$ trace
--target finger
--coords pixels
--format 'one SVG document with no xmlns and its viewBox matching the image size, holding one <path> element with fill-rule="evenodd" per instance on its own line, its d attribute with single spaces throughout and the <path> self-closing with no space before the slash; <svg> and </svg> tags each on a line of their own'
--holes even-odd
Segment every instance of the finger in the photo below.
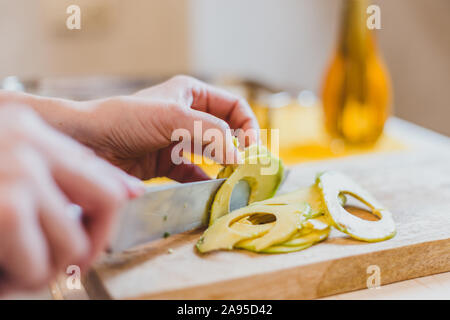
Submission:
<svg viewBox="0 0 450 320">
<path fill-rule="evenodd" d="M 171 169 L 166 176 L 172 179 L 181 183 L 196 182 L 201 181 L 212 180 L 201 168 L 194 164 L 187 162 L 179 165 L 174 165 Z"/>
<path fill-rule="evenodd" d="M 105 169 L 105 163 L 96 157 L 77 164 L 61 161 L 56 164 L 53 171 L 56 183 L 71 201 L 83 208 L 83 223 L 90 240 L 90 252 L 88 257 L 84 264 L 88 264 L 105 248 L 110 235 L 111 229 L 116 217 L 117 211 L 127 197 L 127 193 L 121 181 L 110 174 L 110 169 Z"/>
<path fill-rule="evenodd" d="M 245 132 L 247 132 L 248 140 L 246 141 L 239 141 L 245 146 L 258 142 L 259 126 L 254 114 L 246 100 L 238 97 L 224 90 L 204 83 L 200 81 L 196 81 L 192 88 L 192 93 L 193 97 L 192 108 L 201 111 L 209 113 L 229 123 L 230 127 L 234 129 L 241 129 Z M 240 134 L 240 138 L 243 139 L 243 134 Z"/>
<path fill-rule="evenodd" d="M 205 155 L 219 163 L 226 164 L 238 163 L 240 159 L 239 151 L 234 144 L 229 125 L 224 121 L 208 113 L 196 110 L 179 108 L 173 108 L 174 115 L 170 123 L 172 132 L 175 133 L 177 129 L 185 129 L 189 133 L 188 137 L 183 137 L 183 139 L 189 139 L 194 145 L 194 153 Z M 198 151 L 195 146 L 200 146 Z M 209 152 L 204 152 L 206 150 Z"/>
<path fill-rule="evenodd" d="M 83 225 L 89 237 L 90 243 L 90 252 L 85 264 L 90 263 L 106 246 L 118 208 L 131 196 L 130 187 L 132 178 L 124 175 L 120 170 L 97 156 L 90 150 L 71 139 L 63 135 L 56 134 L 52 131 L 46 130 L 46 143 L 40 143 L 40 147 L 48 154 L 51 170 L 56 183 L 71 202 L 77 204 L 83 208 Z"/>
<path fill-rule="evenodd" d="M 41 231 L 40 224 L 37 217 L 37 208 L 32 195 L 24 187 L 16 185 L 2 185 L 0 189 L 0 265 L 4 275 L 0 286 L 5 288 L 28 289 L 32 289 L 37 288 L 43 285 L 48 281 L 51 268 L 49 256 L 49 252 L 45 238 Z"/>
<path fill-rule="evenodd" d="M 80 220 L 70 215 L 69 201 L 54 182 L 49 176 L 42 176 L 39 180 L 39 196 L 41 200 L 40 205 L 40 222 L 48 242 L 51 252 L 51 256 L 54 269 L 60 271 L 69 265 L 74 264 L 78 264 L 87 259 L 89 252 L 89 243 L 87 234 L 84 230 Z"/>
<path fill-rule="evenodd" d="M 116 177 L 122 182 L 126 189 L 128 194 L 128 198 L 131 199 L 138 197 L 144 193 L 146 189 L 144 183 L 139 179 L 112 165 L 102 159 L 99 161 L 103 161 L 105 165 L 105 170 L 109 171 L 112 176 Z"/>
<path fill-rule="evenodd" d="M 49 128 L 45 127 L 44 130 L 47 138 L 42 140 L 48 142 L 44 145 L 41 140 L 38 141 L 42 149 L 44 149 L 46 153 L 50 155 L 50 159 L 56 159 L 59 163 L 63 162 L 72 163 L 71 166 L 76 167 L 82 167 L 84 162 L 88 162 L 92 159 L 96 159 L 97 165 L 102 168 L 102 171 L 106 173 L 121 183 L 128 193 L 128 198 L 134 198 L 144 193 L 146 188 L 140 180 L 127 174 L 123 171 L 104 160 L 96 156 L 94 152 L 70 138 L 61 134 L 56 134 Z M 71 154 L 74 156 L 70 158 L 65 155 Z M 54 146 L 59 146 L 59 148 L 54 148 Z"/>
<path fill-rule="evenodd" d="M 64 195 L 59 189 L 55 183 L 47 166 L 38 153 L 33 151 L 22 155 L 26 162 L 23 170 L 26 174 L 29 181 L 29 185 L 36 197 L 37 207 L 40 224 L 50 250 L 50 256 L 53 270 L 59 270 L 67 264 L 80 260 L 88 254 L 88 244 L 87 237 L 79 221 L 72 218 L 68 213 L 68 209 L 69 203 Z"/>
<path fill-rule="evenodd" d="M 183 163 L 179 164 L 174 164 L 171 158 L 172 154 L 173 146 L 167 148 L 160 151 L 157 162 L 158 165 L 156 171 L 158 176 L 164 176 L 174 180 L 182 183 L 209 180 L 211 179 L 201 168 L 196 165 L 191 163 L 188 159 L 183 159 Z"/>
</svg>

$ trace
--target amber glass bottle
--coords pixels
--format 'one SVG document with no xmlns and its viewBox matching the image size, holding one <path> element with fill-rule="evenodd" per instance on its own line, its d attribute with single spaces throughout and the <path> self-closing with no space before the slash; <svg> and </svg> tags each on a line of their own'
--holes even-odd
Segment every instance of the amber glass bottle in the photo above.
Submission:
<svg viewBox="0 0 450 320">
<path fill-rule="evenodd" d="M 324 80 L 322 96 L 326 127 L 332 136 L 340 138 L 349 143 L 356 144 L 367 144 L 375 142 L 381 134 L 390 110 L 390 85 L 389 76 L 381 58 L 378 54 L 373 32 L 367 28 L 366 22 L 367 16 L 366 10 L 369 3 L 365 0 L 345 0 L 343 8 L 339 42 Z"/>
</svg>

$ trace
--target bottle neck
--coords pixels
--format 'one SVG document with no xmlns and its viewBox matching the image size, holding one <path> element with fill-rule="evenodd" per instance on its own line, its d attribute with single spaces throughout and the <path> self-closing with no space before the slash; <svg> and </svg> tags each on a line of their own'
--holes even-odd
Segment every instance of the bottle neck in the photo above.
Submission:
<svg viewBox="0 0 450 320">
<path fill-rule="evenodd" d="M 339 49 L 344 56 L 349 56 L 355 59 L 364 59 L 371 50 L 373 50 L 373 41 L 371 31 L 367 28 L 366 21 L 366 10 L 368 6 L 368 0 L 345 0 L 342 12 Z"/>
</svg>

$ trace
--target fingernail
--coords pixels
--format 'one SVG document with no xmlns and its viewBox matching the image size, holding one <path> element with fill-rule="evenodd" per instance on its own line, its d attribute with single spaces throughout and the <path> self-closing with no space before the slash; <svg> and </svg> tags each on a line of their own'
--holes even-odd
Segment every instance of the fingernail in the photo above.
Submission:
<svg viewBox="0 0 450 320">
<path fill-rule="evenodd" d="M 135 198 L 141 196 L 145 191 L 145 184 L 140 180 L 136 178 L 132 177 L 130 177 L 127 181 L 127 188 L 129 193 L 129 197 L 131 198 Z"/>
</svg>

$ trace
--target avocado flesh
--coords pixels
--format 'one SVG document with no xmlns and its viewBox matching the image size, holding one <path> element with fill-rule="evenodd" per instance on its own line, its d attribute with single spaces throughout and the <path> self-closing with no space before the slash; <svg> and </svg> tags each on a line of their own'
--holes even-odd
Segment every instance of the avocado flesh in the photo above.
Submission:
<svg viewBox="0 0 450 320">
<path fill-rule="evenodd" d="M 313 218 L 322 215 L 326 213 L 326 209 L 323 203 L 321 194 L 320 190 L 316 184 L 307 187 L 301 188 L 298 190 L 284 194 L 278 196 L 254 203 L 255 204 L 261 204 L 270 205 L 281 204 L 304 203 L 308 203 L 311 207 L 311 213 L 310 218 Z M 342 206 L 346 203 L 346 199 L 345 195 L 341 194 L 339 196 L 339 200 Z"/>
<path fill-rule="evenodd" d="M 265 200 L 253 202 L 247 206 L 218 218 L 205 232 L 197 245 L 200 252 L 205 252 L 214 250 L 239 248 L 255 252 L 275 254 L 303 250 L 327 238 L 332 226 L 348 234 L 354 238 L 370 242 L 386 240 L 395 235 L 395 226 L 391 214 L 378 203 L 370 194 L 348 178 L 338 173 L 326 171 L 320 174 L 312 186 Z M 375 215 L 379 217 L 380 221 L 369 221 L 358 218 L 352 215 L 343 208 L 347 200 L 345 194 L 350 194 L 370 207 Z M 231 177 L 239 166 L 229 167 L 223 169 L 222 175 Z M 375 224 L 383 220 L 381 224 Z M 375 230 L 370 229 L 375 226 Z"/>
<path fill-rule="evenodd" d="M 234 223 L 229 227 L 235 231 L 242 233 L 249 233 L 247 232 L 262 234 L 267 232 L 273 227 L 275 223 L 274 222 L 265 224 L 254 224 L 247 222 L 243 222 L 239 221 Z"/>
<path fill-rule="evenodd" d="M 301 228 L 296 231 L 289 239 L 284 242 L 273 245 L 261 250 L 256 250 L 256 248 L 249 245 L 251 242 L 256 240 L 256 239 L 244 241 L 242 243 L 238 243 L 235 247 L 257 252 L 270 253 L 285 253 L 303 250 L 313 245 L 314 244 L 324 240 L 328 237 L 330 230 L 330 226 L 326 217 L 322 215 L 322 216 L 316 219 L 309 219 L 304 221 Z"/>
<path fill-rule="evenodd" d="M 305 244 L 312 243 L 313 244 L 321 241 L 327 238 L 329 234 L 330 230 L 329 227 L 328 229 L 322 230 L 313 230 L 309 233 L 308 234 L 295 237 L 295 236 L 290 239 L 282 244 L 284 246 L 295 246 L 293 247 L 300 246 Z"/>
<path fill-rule="evenodd" d="M 217 175 L 216 179 L 228 178 L 232 173 L 234 169 L 233 166 L 229 165 L 231 166 L 226 166 L 221 169 Z"/>
<path fill-rule="evenodd" d="M 386 240 L 391 238 L 396 234 L 395 224 L 391 213 L 387 210 L 368 192 L 348 177 L 337 172 L 330 171 L 326 171 L 317 178 L 318 182 L 318 186 L 321 192 L 322 200 L 325 205 L 327 215 L 334 226 L 339 230 L 358 240 L 370 242 L 374 242 Z M 362 202 L 372 209 L 372 213 L 380 218 L 378 221 L 370 221 L 359 218 L 348 212 L 339 202 L 339 195 L 344 193 L 349 194 Z"/>
<path fill-rule="evenodd" d="M 270 154 L 267 148 L 261 145 L 255 144 L 254 144 L 240 152 L 241 158 L 245 160 L 246 159 L 250 157 L 261 156 L 270 156 Z M 227 178 L 233 173 L 234 169 L 238 167 L 238 165 L 227 165 L 222 168 L 217 175 L 217 179 Z M 234 144 L 238 147 L 239 145 L 236 138 L 235 140 L 234 138 Z"/>
<path fill-rule="evenodd" d="M 216 220 L 229 212 L 230 200 L 234 188 L 239 181 L 244 180 L 248 183 L 250 188 L 249 203 L 264 200 L 273 196 L 276 192 L 283 178 L 284 168 L 281 160 L 269 153 L 265 153 L 254 156 L 244 157 L 244 164 L 226 166 L 218 173 L 218 178 L 227 178 L 227 180 L 221 185 L 214 198 L 211 208 L 209 225 L 211 226 Z M 261 174 L 261 170 L 272 163 L 277 169 L 276 173 L 269 175 Z M 258 149 L 263 147 L 250 146 L 249 148 Z M 245 155 L 246 150 L 241 154 Z"/>
<path fill-rule="evenodd" d="M 252 214 L 244 210 L 237 210 L 229 214 L 218 219 L 216 223 L 208 228 L 203 234 L 197 243 L 197 248 L 201 253 L 222 249 L 231 250 L 236 243 L 242 240 L 258 236 L 268 231 L 267 226 L 262 227 L 258 226 L 255 228 L 248 228 L 253 226 L 248 225 L 247 228 L 238 225 L 235 229 L 231 227 L 232 224 Z"/>
<path fill-rule="evenodd" d="M 303 250 L 308 248 L 312 246 L 314 243 L 308 243 L 301 245 L 297 246 L 293 246 L 277 245 L 269 247 L 259 252 L 263 253 L 276 254 L 293 252 Z"/>
<path fill-rule="evenodd" d="M 321 197 L 320 192 L 316 185 L 312 185 L 312 186 L 299 189 L 295 191 L 257 202 L 257 204 L 274 205 L 279 204 L 308 203 L 311 207 L 311 217 L 319 215 L 325 213 L 325 209 Z"/>
<path fill-rule="evenodd" d="M 246 158 L 262 155 L 263 156 L 270 156 L 271 154 L 269 150 L 264 146 L 259 144 L 254 144 L 244 149 L 245 150 L 241 153 L 241 157 L 245 159 Z"/>
<path fill-rule="evenodd" d="M 276 215 L 277 220 L 275 224 L 267 233 L 260 237 L 253 239 L 245 240 L 240 242 L 235 245 L 236 248 L 240 248 L 258 252 L 274 244 L 281 243 L 291 238 L 297 231 L 301 227 L 301 223 L 306 220 L 307 215 L 309 215 L 311 209 L 307 203 L 302 205 L 283 205 L 279 206 L 275 205 L 271 206 L 258 205 L 248 206 L 255 212 L 265 207 L 273 208 L 277 211 L 278 215 Z M 283 220 L 278 221 L 279 217 L 283 217 Z"/>
<path fill-rule="evenodd" d="M 282 242 L 290 238 L 297 230 L 301 224 L 303 217 L 304 210 L 308 210 L 306 206 L 285 205 L 283 206 L 270 206 L 258 205 L 244 207 L 219 218 L 215 223 L 206 230 L 198 242 L 197 245 L 198 250 L 203 253 L 215 250 L 224 249 L 230 250 L 242 241 L 255 238 L 259 240 L 255 243 L 251 243 L 248 245 L 256 250 L 260 250 L 273 244 Z M 268 224 L 254 225 L 241 222 L 243 218 L 262 213 L 274 215 L 277 220 Z"/>
</svg>

